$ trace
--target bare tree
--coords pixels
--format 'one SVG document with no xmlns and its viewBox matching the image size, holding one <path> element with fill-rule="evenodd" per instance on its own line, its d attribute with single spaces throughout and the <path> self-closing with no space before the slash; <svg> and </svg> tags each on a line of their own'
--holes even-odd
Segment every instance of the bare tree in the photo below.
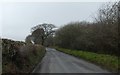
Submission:
<svg viewBox="0 0 120 75">
<path fill-rule="evenodd" d="M 116 3 L 109 2 L 109 3 L 102 5 L 104 6 L 100 8 L 98 14 L 98 18 L 95 20 L 98 22 L 107 24 L 111 23 L 112 24 L 118 21 L 118 16 L 119 8 L 118 10 L 119 2 L 114 2 Z"/>
<path fill-rule="evenodd" d="M 78 22 L 70 23 L 57 30 L 56 33 L 55 39 L 56 41 L 56 45 L 64 48 L 68 48 L 82 50 L 93 51 L 91 52 L 101 53 L 112 54 L 117 55 L 118 52 L 119 54 L 118 47 L 118 41 L 119 39 L 118 34 L 119 36 L 118 31 L 119 26 L 118 25 L 120 21 L 119 20 L 120 14 L 119 16 L 120 12 L 119 13 L 120 9 L 120 3 L 118 2 L 114 2 L 116 3 L 109 3 L 104 6 L 104 7 L 99 9 L 98 17 L 96 18 L 96 22 L 91 23 L 87 22 Z"/>
<path fill-rule="evenodd" d="M 44 23 L 39 25 L 38 25 L 32 28 L 31 29 L 32 35 L 34 38 L 34 40 L 38 39 L 37 40 L 41 39 L 41 43 L 43 46 L 46 39 L 47 39 L 49 35 L 52 35 L 54 31 L 53 28 L 55 28 L 55 25 L 51 24 Z"/>
</svg>

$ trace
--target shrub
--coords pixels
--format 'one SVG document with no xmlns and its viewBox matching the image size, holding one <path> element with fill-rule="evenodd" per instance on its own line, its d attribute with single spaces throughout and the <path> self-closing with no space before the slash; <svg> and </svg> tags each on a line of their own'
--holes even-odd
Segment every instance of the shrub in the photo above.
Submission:
<svg viewBox="0 0 120 75">
<path fill-rule="evenodd" d="M 2 69 L 3 67 L 2 72 L 5 73 L 27 73 L 31 72 L 36 65 L 37 64 L 38 64 L 44 55 L 45 53 L 45 48 L 42 46 L 40 45 L 26 44 L 26 46 L 24 42 L 15 41 L 6 39 L 2 39 Z"/>
</svg>

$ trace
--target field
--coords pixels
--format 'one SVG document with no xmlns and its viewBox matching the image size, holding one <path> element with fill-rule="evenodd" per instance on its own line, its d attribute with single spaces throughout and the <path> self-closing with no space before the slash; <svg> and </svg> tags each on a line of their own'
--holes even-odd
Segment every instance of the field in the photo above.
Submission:
<svg viewBox="0 0 120 75">
<path fill-rule="evenodd" d="M 120 65 L 120 61 L 117 56 L 106 55 L 104 54 L 99 54 L 91 52 L 77 50 L 73 50 L 60 48 L 56 47 L 56 49 L 62 52 L 75 56 L 79 58 L 81 58 L 96 64 L 99 65 L 104 68 L 109 70 L 113 72 L 118 72 L 120 70 L 119 65 Z"/>
</svg>

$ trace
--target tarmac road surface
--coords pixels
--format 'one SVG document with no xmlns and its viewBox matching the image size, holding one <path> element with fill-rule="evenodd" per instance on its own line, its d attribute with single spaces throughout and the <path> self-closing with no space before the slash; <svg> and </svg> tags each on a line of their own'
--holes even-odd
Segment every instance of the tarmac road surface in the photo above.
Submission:
<svg viewBox="0 0 120 75">
<path fill-rule="evenodd" d="M 46 52 L 45 56 L 42 60 L 41 63 L 39 63 L 37 67 L 34 69 L 33 73 L 109 73 L 107 70 L 103 69 L 100 67 L 96 65 L 86 61 L 82 59 L 77 58 L 73 56 L 63 53 L 51 48 L 46 48 Z"/>
</svg>

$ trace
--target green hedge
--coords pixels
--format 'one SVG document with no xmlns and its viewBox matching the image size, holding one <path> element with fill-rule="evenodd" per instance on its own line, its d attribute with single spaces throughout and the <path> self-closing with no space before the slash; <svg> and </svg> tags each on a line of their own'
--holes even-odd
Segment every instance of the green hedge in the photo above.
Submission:
<svg viewBox="0 0 120 75">
<path fill-rule="evenodd" d="M 40 62 L 45 53 L 45 48 L 43 46 L 39 45 L 27 44 L 23 42 L 15 41 L 6 39 L 2 39 L 2 73 L 28 73 L 32 72 L 32 71 L 36 65 Z"/>
<path fill-rule="evenodd" d="M 60 48 L 56 47 L 56 49 L 65 53 L 75 56 L 79 58 L 82 58 L 89 61 L 97 64 L 102 66 L 102 67 L 107 69 L 113 72 L 118 72 L 119 69 L 120 71 L 119 65 L 118 67 L 118 63 L 120 66 L 120 60 L 118 60 L 118 57 L 109 55 L 101 54 L 99 54 L 91 52 L 83 51 L 73 50 Z"/>
</svg>

